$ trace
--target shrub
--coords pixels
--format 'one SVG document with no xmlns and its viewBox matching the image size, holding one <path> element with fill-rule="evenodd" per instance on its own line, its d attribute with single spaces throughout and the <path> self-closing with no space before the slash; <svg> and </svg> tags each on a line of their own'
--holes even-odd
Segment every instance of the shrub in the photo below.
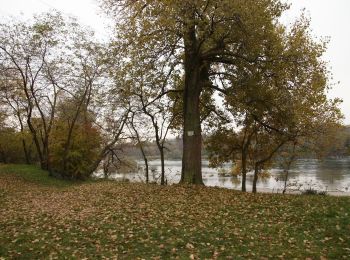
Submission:
<svg viewBox="0 0 350 260">
<path fill-rule="evenodd" d="M 312 188 L 308 188 L 308 189 L 302 191 L 302 194 L 305 195 L 320 195 L 324 196 L 327 195 L 327 191 L 317 191 L 317 190 Z"/>
<path fill-rule="evenodd" d="M 50 157 L 52 171 L 57 175 L 59 175 L 64 178 L 73 179 L 86 179 L 90 174 L 90 168 L 97 158 L 100 152 L 101 142 L 102 138 L 98 130 L 88 123 L 84 124 L 78 124 L 74 129 L 68 151 L 65 155 L 65 148 L 67 140 L 68 125 L 63 122 L 56 122 L 52 137 L 51 158 Z M 64 159 L 65 161 L 65 169 L 64 166 Z"/>
<path fill-rule="evenodd" d="M 22 133 L 17 131 L 15 128 L 9 127 L 0 127 L 0 162 L 5 163 L 25 163 L 26 159 L 23 146 L 23 141 L 26 145 L 27 152 L 29 157 L 28 160 L 33 161 L 35 158 L 36 152 L 35 154 L 34 148 L 32 142 L 33 142 L 30 133 L 26 131 Z"/>
</svg>

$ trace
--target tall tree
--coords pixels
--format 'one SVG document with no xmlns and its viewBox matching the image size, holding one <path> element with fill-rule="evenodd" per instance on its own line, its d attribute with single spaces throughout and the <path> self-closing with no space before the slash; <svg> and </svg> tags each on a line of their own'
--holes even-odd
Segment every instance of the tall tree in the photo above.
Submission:
<svg viewBox="0 0 350 260">
<path fill-rule="evenodd" d="M 86 176 L 95 171 L 101 161 L 119 140 L 127 115 L 126 102 L 115 93 L 111 94 L 110 70 L 106 58 L 109 54 L 103 44 L 98 43 L 95 39 L 92 31 L 79 25 L 74 18 L 63 17 L 59 12 L 53 12 L 49 14 L 42 14 L 29 21 L 14 21 L 0 24 L 0 87 L 5 90 L 1 96 L 15 113 L 22 130 L 28 126 L 35 144 L 41 167 L 46 170 L 53 170 L 62 175 L 70 175 L 68 168 L 72 149 L 76 151 L 76 147 L 73 140 L 77 140 L 77 131 L 83 136 L 84 128 L 82 123 L 84 120 L 86 133 L 100 129 L 95 133 L 101 133 L 104 137 L 100 140 L 101 150 L 98 156 L 92 156 L 96 159 L 89 161 L 88 173 L 79 174 Z M 55 159 L 54 170 L 51 166 L 52 154 L 50 149 L 54 146 L 55 154 L 60 154 L 59 160 Z M 59 133 L 60 149 L 53 141 Z M 51 136 L 55 128 L 55 137 Z M 66 109 L 66 113 L 61 112 Z M 57 114 L 60 109 L 60 115 Z M 60 131 L 56 131 L 59 127 Z M 90 141 L 86 138 L 86 142 Z"/>
<path fill-rule="evenodd" d="M 338 107 L 340 100 L 328 100 L 326 94 L 329 87 L 329 72 L 325 62 L 320 58 L 325 50 L 325 43 L 312 41 L 308 27 L 309 21 L 302 16 L 288 32 L 284 27 L 277 28 L 274 32 L 274 37 L 266 40 L 265 63 L 252 63 L 248 65 L 244 62 L 237 62 L 235 74 L 225 72 L 225 77 L 219 77 L 225 90 L 224 97 L 224 105 L 234 121 L 236 129 L 241 130 L 234 134 L 234 129 L 228 130 L 224 128 L 230 138 L 231 145 L 226 142 L 225 146 L 229 145 L 227 149 L 220 148 L 220 137 L 223 131 L 221 128 L 209 141 L 213 159 L 218 159 L 221 163 L 234 157 L 229 153 L 225 154 L 228 149 L 231 153 L 236 149 L 242 154 L 241 159 L 243 180 L 241 185 L 244 191 L 244 176 L 247 154 L 255 168 L 253 191 L 256 192 L 256 183 L 260 172 L 264 165 L 269 162 L 283 145 L 290 142 L 296 142 L 298 139 L 320 135 L 326 129 L 333 129 L 335 125 L 339 124 L 342 117 Z M 237 145 L 237 139 L 241 141 L 242 145 Z M 227 94 L 230 90 L 233 94 Z M 226 81 L 228 75 L 230 80 Z"/>
<path fill-rule="evenodd" d="M 31 151 L 30 146 L 28 143 L 27 133 L 28 133 L 27 125 L 25 121 L 27 117 L 26 111 L 28 111 L 25 97 L 17 84 L 17 80 L 13 80 L 14 77 L 8 76 L 9 70 L 8 72 L 5 67 L 0 73 L 4 76 L 0 80 L 0 103 L 10 108 L 11 112 L 10 114 L 16 118 L 17 123 L 16 121 L 15 125 L 18 126 L 21 134 L 21 141 L 26 163 L 30 164 L 32 160 L 31 155 Z"/>
<path fill-rule="evenodd" d="M 58 95 L 60 91 L 56 86 L 48 81 L 46 74 L 51 70 L 51 66 L 55 61 L 61 47 L 65 40 L 65 36 L 64 24 L 62 18 L 57 12 L 53 14 L 48 14 L 37 17 L 32 23 L 15 22 L 1 24 L 0 47 L 1 67 L 6 69 L 8 73 L 2 75 L 2 80 L 15 82 L 25 98 L 26 104 L 26 122 L 32 134 L 42 169 L 50 170 L 50 159 L 49 142 L 57 103 Z"/>
<path fill-rule="evenodd" d="M 118 36 L 125 44 L 130 53 L 141 52 L 149 61 L 158 60 L 166 60 L 168 64 L 174 64 L 174 60 L 181 63 L 184 74 L 183 109 L 183 151 L 182 182 L 187 183 L 202 184 L 201 165 L 201 147 L 202 143 L 200 105 L 202 91 L 207 88 L 213 88 L 220 91 L 219 86 L 215 85 L 214 76 L 219 74 L 223 75 L 227 67 L 233 72 L 237 61 L 244 61 L 248 63 L 264 62 L 264 44 L 277 25 L 276 20 L 287 7 L 279 1 L 275 0 L 243 1 L 231 0 L 212 1 L 208 0 L 160 1 L 102 0 L 103 6 L 107 12 L 115 17 L 117 21 L 117 30 Z"/>
<path fill-rule="evenodd" d="M 137 55 L 137 61 L 134 55 L 130 60 L 126 61 L 122 70 L 115 74 L 115 80 L 124 85 L 123 91 L 125 98 L 129 100 L 130 106 L 133 114 L 143 114 L 143 122 L 148 121 L 148 126 L 143 127 L 148 128 L 153 140 L 155 141 L 159 153 L 161 164 L 161 185 L 165 185 L 165 142 L 178 116 L 178 111 L 175 109 L 178 102 L 178 96 L 169 97 L 170 93 L 164 92 L 159 95 L 159 89 L 165 89 L 169 85 L 177 85 L 178 78 L 175 73 L 174 78 L 171 73 L 175 68 L 171 68 L 160 66 L 160 64 L 147 62 Z"/>
</svg>

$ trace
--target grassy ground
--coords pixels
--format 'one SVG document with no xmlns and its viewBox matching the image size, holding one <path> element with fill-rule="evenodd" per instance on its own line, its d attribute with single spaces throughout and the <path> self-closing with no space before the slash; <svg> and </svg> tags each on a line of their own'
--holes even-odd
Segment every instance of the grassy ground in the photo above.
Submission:
<svg viewBox="0 0 350 260">
<path fill-rule="evenodd" d="M 350 198 L 323 196 L 303 196 L 263 194 L 245 194 L 230 190 L 214 188 L 171 186 L 165 187 L 150 185 L 110 182 L 105 181 L 82 183 L 73 183 L 51 179 L 46 173 L 32 166 L 4 166 L 0 167 L 0 259 L 78 258 L 161 259 L 177 258 L 182 259 L 226 259 L 266 259 L 275 258 L 292 259 L 350 259 Z"/>
</svg>

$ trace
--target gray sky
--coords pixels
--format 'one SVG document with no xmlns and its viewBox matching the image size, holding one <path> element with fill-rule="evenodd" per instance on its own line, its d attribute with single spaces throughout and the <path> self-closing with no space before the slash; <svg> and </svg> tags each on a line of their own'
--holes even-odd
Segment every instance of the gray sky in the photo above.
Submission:
<svg viewBox="0 0 350 260">
<path fill-rule="evenodd" d="M 315 36 L 320 37 L 330 36 L 330 42 L 329 47 L 324 59 L 328 61 L 334 76 L 333 83 L 341 82 L 334 86 L 333 90 L 329 93 L 329 97 L 339 97 L 343 99 L 342 110 L 346 117 L 345 123 L 350 125 L 350 74 L 350 57 L 350 15 L 348 14 L 350 10 L 350 0 L 288 0 L 292 5 L 291 9 L 284 15 L 283 19 L 286 23 L 291 22 L 300 14 L 302 9 L 306 8 L 306 14 L 311 17 L 311 27 Z M 43 12 L 54 8 L 59 10 L 66 14 L 76 16 L 82 24 L 89 25 L 97 31 L 97 35 L 104 37 L 108 36 L 104 28 L 107 24 L 106 20 L 100 17 L 98 5 L 96 0 L 0 0 L 0 17 L 12 15 L 18 16 L 31 17 L 33 13 Z"/>
</svg>

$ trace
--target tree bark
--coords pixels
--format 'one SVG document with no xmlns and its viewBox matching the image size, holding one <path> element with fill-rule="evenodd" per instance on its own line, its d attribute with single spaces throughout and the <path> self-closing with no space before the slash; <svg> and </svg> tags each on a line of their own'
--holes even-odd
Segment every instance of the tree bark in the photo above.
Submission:
<svg viewBox="0 0 350 260">
<path fill-rule="evenodd" d="M 21 138 L 23 150 L 25 156 L 26 164 L 30 164 L 31 162 L 30 154 L 28 150 L 26 142 L 24 136 L 24 127 L 20 112 L 19 112 L 20 110 L 13 107 L 16 112 L 17 117 L 20 124 L 20 131 L 22 135 L 22 138 Z"/>
<path fill-rule="evenodd" d="M 148 160 L 146 156 L 144 154 L 143 158 L 145 163 L 145 172 L 146 182 L 148 185 L 149 181 L 149 169 Z"/>
<path fill-rule="evenodd" d="M 244 132 L 244 136 L 243 140 L 241 153 L 242 167 L 242 192 L 246 192 L 246 184 L 247 166 L 247 158 L 248 152 L 250 145 L 253 134 L 254 136 L 255 131 L 253 128 L 253 130 L 249 132 L 249 128 L 246 128 Z"/>
<path fill-rule="evenodd" d="M 165 185 L 165 169 L 164 154 L 164 147 L 160 148 L 161 166 L 161 185 Z"/>
<path fill-rule="evenodd" d="M 285 169 L 285 173 L 284 188 L 282 193 L 285 194 L 287 189 L 287 185 L 289 174 L 289 173 L 291 166 L 292 162 L 295 160 L 296 156 L 295 150 L 296 150 L 297 143 L 296 139 L 293 143 L 293 147 L 292 154 L 288 161 Z"/>
<path fill-rule="evenodd" d="M 201 166 L 201 152 L 202 142 L 200 116 L 200 96 L 201 94 L 203 81 L 207 81 L 202 77 L 207 76 L 208 68 L 202 61 L 198 52 L 197 40 L 196 39 L 195 25 L 193 25 L 190 19 L 184 36 L 185 50 L 185 85 L 183 99 L 183 120 L 184 124 L 183 131 L 183 149 L 182 170 L 181 183 L 192 184 L 198 184 L 203 185 Z"/>
<path fill-rule="evenodd" d="M 24 138 L 22 138 L 22 143 L 23 151 L 25 156 L 26 164 L 30 165 L 29 164 L 31 163 L 29 153 L 27 149 L 27 146 Z"/>
<path fill-rule="evenodd" d="M 34 143 L 36 148 L 37 154 L 39 158 L 40 164 L 41 169 L 46 170 L 46 166 L 45 160 L 44 160 L 42 151 L 39 140 L 37 135 L 37 131 L 36 130 L 32 124 L 31 119 L 31 112 L 29 116 L 28 114 L 27 123 L 33 138 Z"/>
<path fill-rule="evenodd" d="M 247 168 L 246 163 L 247 161 L 245 148 L 244 150 L 243 148 L 242 153 L 242 192 L 246 192 L 246 180 Z"/>
<path fill-rule="evenodd" d="M 203 184 L 201 168 L 201 153 L 202 141 L 200 119 L 200 110 L 199 105 L 201 88 L 199 80 L 200 68 L 199 64 L 194 64 L 197 62 L 193 62 L 193 68 L 191 65 L 191 71 L 186 75 L 184 97 L 184 121 L 183 144 L 183 156 L 182 175 L 181 182 L 191 184 Z"/>
<path fill-rule="evenodd" d="M 257 184 L 259 171 L 260 165 L 261 164 L 257 163 L 256 162 L 254 171 L 253 186 L 252 191 L 253 193 L 257 193 Z"/>
<path fill-rule="evenodd" d="M 46 139 L 44 143 L 43 144 L 43 148 L 44 154 L 43 152 L 44 158 L 44 169 L 48 171 L 49 171 L 51 170 L 50 159 L 49 141 L 48 139 L 49 137 L 48 135 L 44 138 Z"/>
</svg>

